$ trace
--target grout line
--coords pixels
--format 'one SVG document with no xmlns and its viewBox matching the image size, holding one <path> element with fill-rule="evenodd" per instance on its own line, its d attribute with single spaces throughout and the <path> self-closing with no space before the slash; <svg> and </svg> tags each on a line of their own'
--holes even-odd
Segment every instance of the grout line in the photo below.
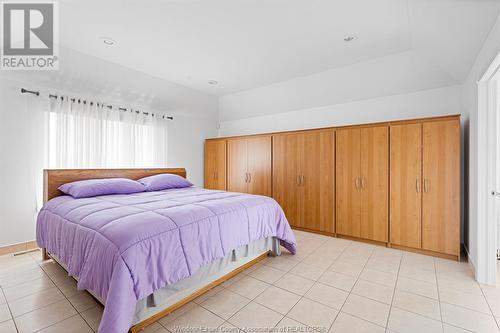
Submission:
<svg viewBox="0 0 500 333">
<path fill-rule="evenodd" d="M 480 285 L 478 284 L 484 299 L 485 299 L 487 305 L 490 310 L 492 316 L 496 323 L 498 328 L 500 329 L 500 326 L 499 321 L 493 312 L 493 311 L 486 295 Z"/>
<path fill-rule="evenodd" d="M 11 319 L 17 332 L 19 332 L 19 330 L 11 309 L 8 301 L 6 297 L 2 287 L 0 287 L 0 291 L 2 294 L 6 302 L 7 303 L 5 303 L 8 309 L 11 316 Z"/>
<path fill-rule="evenodd" d="M 277 327 L 282 320 L 287 317 L 290 312 L 304 297 L 304 296 L 291 291 L 285 289 L 278 286 L 274 285 L 274 283 L 280 280 L 284 275 L 289 274 L 293 275 L 298 276 L 298 275 L 291 273 L 288 271 L 276 281 L 270 284 L 268 282 L 260 280 L 252 276 L 249 276 L 258 280 L 269 284 L 269 286 L 241 309 L 229 318 L 228 320 L 231 318 L 252 302 L 259 296 L 272 286 L 274 287 L 299 296 L 298 300 L 290 309 L 285 315 L 274 310 L 262 304 L 255 302 L 255 303 L 260 305 L 274 312 L 278 313 L 283 316 L 273 328 Z M 315 251 L 320 248 L 320 247 L 329 240 L 326 240 L 317 247 L 308 255 L 304 259 L 300 260 L 297 264 L 301 263 Z M 299 276 L 299 277 L 312 281 L 314 282 L 309 289 L 304 293 L 304 295 L 314 286 L 317 281 L 312 280 Z M 296 320 L 294 320 L 308 327 L 310 326 Z M 325 273 L 323 272 L 322 276 Z"/>
<path fill-rule="evenodd" d="M 73 307 L 76 312 L 76 315 L 80 316 L 87 325 L 93 332 L 94 330 L 87 321 L 76 308 L 66 295 L 62 291 L 57 284 L 52 278 L 43 268 L 39 262 L 39 267 L 43 270 L 45 274 L 52 282 L 55 286 L 61 293 L 68 303 Z M 44 329 L 48 327 L 50 327 L 59 323 L 69 318 L 73 317 L 74 316 L 70 316 L 58 322 L 43 328 Z M 85 311 L 92 309 L 93 307 L 86 310 Z"/>
<path fill-rule="evenodd" d="M 339 310 L 332 324 L 329 329 L 330 331 L 333 326 L 338 318 L 341 312 L 352 292 L 352 291 L 360 278 L 360 277 L 368 262 L 373 254 L 374 249 L 372 248 L 370 255 L 367 259 L 362 268 L 359 274 L 356 278 L 356 280 L 353 285 L 344 301 Z M 351 240 L 351 242 L 349 245 L 345 247 L 341 254 L 341 255 L 353 244 Z M 335 259 L 338 260 L 338 259 L 339 258 Z"/>
<path fill-rule="evenodd" d="M 327 272 L 328 272 L 328 267 L 318 278 L 308 290 L 301 297 L 286 314 L 285 317 L 289 316 L 288 315 L 293 309 L 301 300 L 305 298 L 308 300 L 305 296 L 310 289 L 317 283 L 321 283 L 319 281 L 323 275 Z M 338 312 L 337 313 L 331 324 L 326 331 L 327 332 L 330 330 L 338 316 L 340 312 L 340 309 L 334 309 Z M 346 246 L 345 246 L 341 253 L 337 256 L 332 264 L 340 257 L 351 244 L 351 242 Z M 310 326 L 292 318 L 290 318 L 308 327 L 310 327 Z M 300 262 L 302 263 L 308 256 L 307 257 L 301 260 Z M 325 244 L 328 240 L 324 241 L 321 245 Z M 333 309 L 332 307 L 327 306 L 328 308 Z M 316 302 L 320 304 L 322 303 Z M 346 299 L 347 301 L 347 296 Z"/>
<path fill-rule="evenodd" d="M 391 316 L 394 299 L 398 283 L 399 277 L 399 273 L 401 266 L 401 265 L 403 258 L 403 253 L 400 253 L 400 258 L 397 272 L 396 277 L 396 281 L 394 287 L 390 305 L 389 306 L 389 312 L 386 321 L 386 331 L 388 330 L 389 322 Z"/>
</svg>

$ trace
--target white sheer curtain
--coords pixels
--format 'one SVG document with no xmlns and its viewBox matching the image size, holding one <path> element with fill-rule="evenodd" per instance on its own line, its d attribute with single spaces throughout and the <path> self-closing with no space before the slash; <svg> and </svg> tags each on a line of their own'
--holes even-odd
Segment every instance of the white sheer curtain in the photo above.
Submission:
<svg viewBox="0 0 500 333">
<path fill-rule="evenodd" d="M 46 167 L 51 168 L 93 168 L 148 167 L 165 167 L 167 163 L 168 120 L 162 118 L 158 116 L 129 110 L 121 111 L 114 107 L 110 108 L 100 103 L 78 101 L 63 97 L 64 98 L 51 99 L 49 112 L 47 112 L 45 137 L 46 157 Z"/>
</svg>

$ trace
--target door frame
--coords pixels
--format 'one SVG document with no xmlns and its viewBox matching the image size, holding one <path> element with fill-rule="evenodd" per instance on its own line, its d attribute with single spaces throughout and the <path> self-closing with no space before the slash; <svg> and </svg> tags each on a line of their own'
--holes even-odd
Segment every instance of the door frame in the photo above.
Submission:
<svg viewBox="0 0 500 333">
<path fill-rule="evenodd" d="M 492 194 L 497 183 L 497 159 L 496 154 L 487 154 L 492 151 L 498 151 L 498 136 L 497 123 L 498 85 L 497 81 L 500 74 L 500 54 L 498 54 L 488 69 L 477 83 L 478 87 L 477 141 L 477 170 L 477 192 L 475 197 L 477 208 L 476 215 L 470 220 L 477 222 L 477 248 L 476 277 L 478 282 L 496 286 L 497 278 L 497 260 L 496 256 L 497 246 L 497 218 L 496 199 Z"/>
</svg>

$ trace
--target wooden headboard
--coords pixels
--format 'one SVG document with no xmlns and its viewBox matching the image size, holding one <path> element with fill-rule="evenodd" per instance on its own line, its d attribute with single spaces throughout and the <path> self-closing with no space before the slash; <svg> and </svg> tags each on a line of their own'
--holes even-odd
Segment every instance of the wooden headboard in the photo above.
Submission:
<svg viewBox="0 0 500 333">
<path fill-rule="evenodd" d="M 183 168 L 153 168 L 149 169 L 44 169 L 44 190 L 43 197 L 44 203 L 53 198 L 64 194 L 58 190 L 58 187 L 66 183 L 83 180 L 105 178 L 126 178 L 134 180 L 149 176 L 165 173 L 175 174 L 186 178 L 186 170 Z"/>
</svg>

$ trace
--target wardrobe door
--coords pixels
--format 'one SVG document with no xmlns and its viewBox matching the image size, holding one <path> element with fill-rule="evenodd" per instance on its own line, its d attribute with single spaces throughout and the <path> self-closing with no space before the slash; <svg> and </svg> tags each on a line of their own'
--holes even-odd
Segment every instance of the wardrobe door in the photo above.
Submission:
<svg viewBox="0 0 500 333">
<path fill-rule="evenodd" d="M 272 196 L 272 180 L 271 176 L 272 172 L 271 159 L 271 136 L 259 136 L 255 137 L 251 137 L 247 139 L 248 178 L 248 193 L 267 196 Z"/>
<path fill-rule="evenodd" d="M 335 232 L 334 221 L 334 190 L 335 192 L 334 181 L 335 172 L 334 145 L 335 139 L 333 130 L 327 130 L 325 131 L 314 131 L 301 133 L 299 137 L 300 157 L 300 173 L 301 177 L 300 181 L 301 193 L 300 210 L 301 220 L 303 227 L 308 229 L 332 234 Z"/>
<path fill-rule="evenodd" d="M 389 135 L 387 126 L 361 128 L 361 217 L 360 238 L 383 242 L 387 242 L 388 238 L 389 184 Z"/>
<path fill-rule="evenodd" d="M 336 229 L 337 234 L 360 237 L 360 211 L 361 207 L 360 178 L 360 129 L 341 129 L 336 131 L 336 165 L 335 169 L 336 173 Z"/>
<path fill-rule="evenodd" d="M 283 134 L 273 136 L 273 196 L 283 209 L 288 220 L 291 226 L 297 227 L 301 227 L 299 213 L 299 180 L 298 165 L 299 159 L 298 138 L 298 134 Z"/>
<path fill-rule="evenodd" d="M 395 125 L 390 127 L 390 242 L 394 244 L 415 248 L 421 248 L 421 216 L 422 182 L 421 172 L 422 164 L 422 124 L 415 124 Z"/>
<path fill-rule="evenodd" d="M 460 127 L 459 120 L 448 120 L 423 123 L 423 186 L 422 235 L 422 248 L 428 250 L 454 255 L 460 255 L 460 198 Z"/>
<path fill-rule="evenodd" d="M 248 188 L 247 155 L 247 139 L 243 138 L 238 138 L 236 139 L 229 139 L 227 142 L 227 187 L 228 191 L 237 192 L 247 192 Z"/>
<path fill-rule="evenodd" d="M 205 140 L 205 168 L 204 187 L 208 189 L 222 190 L 226 190 L 226 140 Z"/>
</svg>

